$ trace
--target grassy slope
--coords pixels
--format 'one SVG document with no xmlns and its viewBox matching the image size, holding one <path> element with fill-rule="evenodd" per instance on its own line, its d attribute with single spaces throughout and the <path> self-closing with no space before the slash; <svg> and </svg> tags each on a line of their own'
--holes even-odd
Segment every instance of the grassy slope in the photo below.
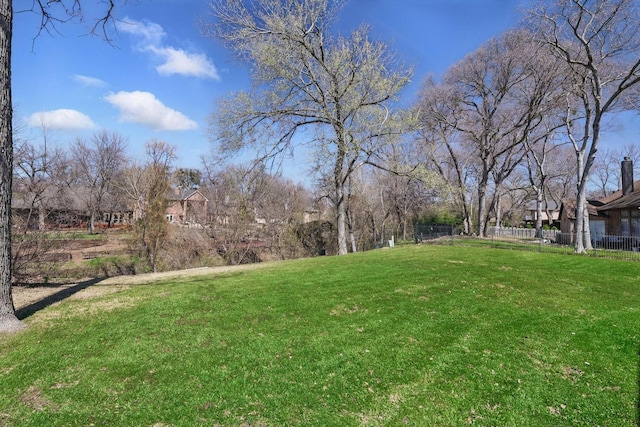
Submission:
<svg viewBox="0 0 640 427">
<path fill-rule="evenodd" d="M 279 263 L 265 269 L 194 278 L 187 281 L 143 285 L 93 300 L 71 299 L 27 318 L 30 329 L 16 336 L 0 337 L 0 425 L 243 425 L 485 425 L 518 426 L 597 425 L 634 425 L 637 416 L 640 327 L 640 269 L 637 263 L 535 253 L 456 247 L 411 246 L 340 257 L 329 257 Z"/>
</svg>

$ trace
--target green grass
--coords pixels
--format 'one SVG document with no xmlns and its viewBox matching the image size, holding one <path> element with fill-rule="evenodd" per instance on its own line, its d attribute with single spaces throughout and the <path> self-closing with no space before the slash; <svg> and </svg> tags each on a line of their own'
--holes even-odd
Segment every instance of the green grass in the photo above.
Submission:
<svg viewBox="0 0 640 427">
<path fill-rule="evenodd" d="M 462 247 L 416 245 L 340 257 L 328 257 L 277 263 L 255 271 L 240 271 L 175 282 L 136 286 L 94 299 L 71 298 L 25 319 L 31 328 L 17 335 L 0 337 L 0 426 L 86 426 L 90 425 L 173 426 L 215 425 L 230 426 L 360 426 L 466 426 L 632 426 L 637 422 L 640 339 L 640 268 L 636 263 L 571 256 Z"/>
</svg>

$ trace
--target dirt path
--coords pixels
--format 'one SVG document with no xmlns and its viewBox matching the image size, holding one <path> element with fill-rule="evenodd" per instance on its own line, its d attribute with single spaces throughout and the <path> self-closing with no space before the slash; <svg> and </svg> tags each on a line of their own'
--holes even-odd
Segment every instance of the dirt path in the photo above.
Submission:
<svg viewBox="0 0 640 427">
<path fill-rule="evenodd" d="M 258 269 L 268 266 L 271 263 L 259 263 L 236 266 L 208 267 L 157 273 L 152 273 L 128 276 L 122 276 L 112 277 L 99 281 L 97 286 L 90 285 L 71 296 L 75 298 L 89 298 L 96 297 L 128 288 L 130 285 L 145 284 L 152 283 L 159 280 L 171 278 L 184 278 L 202 275 L 210 275 L 220 273 Z M 62 291 L 69 290 L 79 284 L 75 284 L 31 286 L 15 286 L 12 290 L 15 308 L 18 310 L 35 303 Z"/>
</svg>

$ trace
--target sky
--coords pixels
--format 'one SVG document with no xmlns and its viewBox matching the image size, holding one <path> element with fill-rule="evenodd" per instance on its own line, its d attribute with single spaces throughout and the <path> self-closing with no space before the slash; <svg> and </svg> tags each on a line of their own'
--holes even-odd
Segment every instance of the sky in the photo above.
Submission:
<svg viewBox="0 0 640 427">
<path fill-rule="evenodd" d="M 20 9 L 33 2 L 25 0 L 14 0 L 14 16 L 12 83 L 15 121 L 23 134 L 37 144 L 46 128 L 47 139 L 65 148 L 77 138 L 88 138 L 103 130 L 120 134 L 128 140 L 127 155 L 143 161 L 145 142 L 155 139 L 176 146 L 176 167 L 201 168 L 201 156 L 211 152 L 208 118 L 214 110 L 216 100 L 233 91 L 248 89 L 250 84 L 248 68 L 238 62 L 218 41 L 204 36 L 201 23 L 212 19 L 208 0 L 133 0 L 117 2 L 118 30 L 110 43 L 88 34 L 88 22 L 58 24 L 55 31 L 39 33 L 40 15 Z M 385 41 L 407 65 L 415 67 L 413 80 L 402 94 L 402 102 L 408 104 L 415 98 L 421 82 L 428 74 L 439 76 L 451 66 L 485 42 L 519 23 L 519 0 L 349 0 L 339 16 L 335 30 L 345 34 L 362 23 L 369 23 L 373 38 Z M 96 16 L 100 0 L 81 0 L 87 17 Z M 284 175 L 294 178 L 304 172 L 299 161 L 285 165 Z M 638 135 L 638 129 L 620 129 L 620 138 L 624 132 Z"/>
</svg>

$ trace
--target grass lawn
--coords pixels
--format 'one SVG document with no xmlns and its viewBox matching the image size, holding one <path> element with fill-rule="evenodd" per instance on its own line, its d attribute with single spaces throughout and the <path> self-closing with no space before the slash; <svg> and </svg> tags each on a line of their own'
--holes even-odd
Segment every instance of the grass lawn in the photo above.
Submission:
<svg viewBox="0 0 640 427">
<path fill-rule="evenodd" d="M 327 257 L 277 263 L 255 271 L 241 271 L 135 286 L 95 298 L 71 298 L 27 317 L 28 331 L 0 338 L 0 426 L 191 426 L 200 425 L 241 426 L 403 426 L 629 426 L 637 425 L 640 329 L 640 263 L 574 256 L 450 246 L 410 246 L 339 257 Z"/>
</svg>

